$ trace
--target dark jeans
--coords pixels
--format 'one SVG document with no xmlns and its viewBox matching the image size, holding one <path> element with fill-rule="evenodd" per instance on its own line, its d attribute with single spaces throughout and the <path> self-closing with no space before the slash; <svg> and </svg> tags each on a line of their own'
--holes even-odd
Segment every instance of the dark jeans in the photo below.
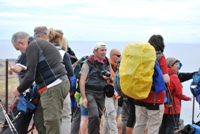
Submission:
<svg viewBox="0 0 200 134">
<path fill-rule="evenodd" d="M 175 115 L 171 114 L 164 114 L 163 117 L 163 119 L 160 127 L 159 134 L 174 134 L 174 128 L 177 127 L 179 119 L 179 114 L 173 114 Z"/>
<path fill-rule="evenodd" d="M 129 109 L 128 114 L 129 115 L 128 120 L 126 126 L 127 127 L 133 128 L 135 123 L 136 118 L 135 115 L 135 100 L 131 98 L 128 98 Z"/>
</svg>

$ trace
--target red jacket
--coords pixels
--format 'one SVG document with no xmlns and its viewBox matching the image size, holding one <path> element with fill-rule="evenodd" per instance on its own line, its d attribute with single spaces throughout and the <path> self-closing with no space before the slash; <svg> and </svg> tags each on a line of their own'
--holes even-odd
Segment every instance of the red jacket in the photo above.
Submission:
<svg viewBox="0 0 200 134">
<path fill-rule="evenodd" d="M 180 114 L 181 108 L 180 104 L 180 100 L 190 100 L 190 97 L 185 97 L 187 96 L 183 95 L 182 88 L 183 90 L 183 87 L 179 79 L 177 74 L 173 69 L 169 68 L 168 67 L 168 72 L 170 76 L 170 83 L 168 87 L 169 90 L 173 99 L 174 103 L 175 104 L 171 103 L 169 103 L 173 106 L 169 109 L 168 104 L 165 104 L 165 108 L 164 113 L 167 114 Z"/>
<path fill-rule="evenodd" d="M 140 101 L 149 103 L 162 104 L 164 103 L 165 92 L 164 90 L 159 93 L 155 93 L 157 92 L 151 90 L 148 97 L 146 99 L 138 100 Z M 159 59 L 158 61 L 163 74 L 168 74 L 167 67 L 166 59 L 164 55 L 162 55 Z"/>
</svg>

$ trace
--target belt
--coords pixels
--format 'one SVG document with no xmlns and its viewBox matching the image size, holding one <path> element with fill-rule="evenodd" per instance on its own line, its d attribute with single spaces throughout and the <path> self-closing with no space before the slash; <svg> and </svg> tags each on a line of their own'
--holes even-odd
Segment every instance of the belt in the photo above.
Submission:
<svg viewBox="0 0 200 134">
<path fill-rule="evenodd" d="M 43 87 L 38 90 L 39 93 L 41 93 L 49 88 L 50 88 L 59 84 L 64 81 L 67 77 L 68 76 L 64 75 L 60 77 L 56 80 L 48 85 Z"/>
</svg>

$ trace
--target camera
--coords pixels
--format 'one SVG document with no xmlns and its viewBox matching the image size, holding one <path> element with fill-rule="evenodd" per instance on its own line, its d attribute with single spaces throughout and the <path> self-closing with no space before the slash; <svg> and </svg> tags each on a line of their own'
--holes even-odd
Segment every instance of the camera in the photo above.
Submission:
<svg viewBox="0 0 200 134">
<path fill-rule="evenodd" d="M 106 75 L 104 76 L 109 77 L 112 75 L 105 70 L 103 70 L 100 72 L 100 76 Z"/>
</svg>

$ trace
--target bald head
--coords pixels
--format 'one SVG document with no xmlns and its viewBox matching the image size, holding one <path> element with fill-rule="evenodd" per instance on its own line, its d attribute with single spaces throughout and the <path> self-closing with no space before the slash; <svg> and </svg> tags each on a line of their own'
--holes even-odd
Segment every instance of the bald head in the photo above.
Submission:
<svg viewBox="0 0 200 134">
<path fill-rule="evenodd" d="M 110 54 L 110 56 L 114 54 L 119 54 L 120 55 L 121 54 L 119 50 L 117 49 L 111 49 Z"/>
<path fill-rule="evenodd" d="M 120 59 L 121 55 L 120 51 L 117 49 L 111 49 L 110 54 L 110 59 L 114 62 L 116 62 Z"/>
</svg>

